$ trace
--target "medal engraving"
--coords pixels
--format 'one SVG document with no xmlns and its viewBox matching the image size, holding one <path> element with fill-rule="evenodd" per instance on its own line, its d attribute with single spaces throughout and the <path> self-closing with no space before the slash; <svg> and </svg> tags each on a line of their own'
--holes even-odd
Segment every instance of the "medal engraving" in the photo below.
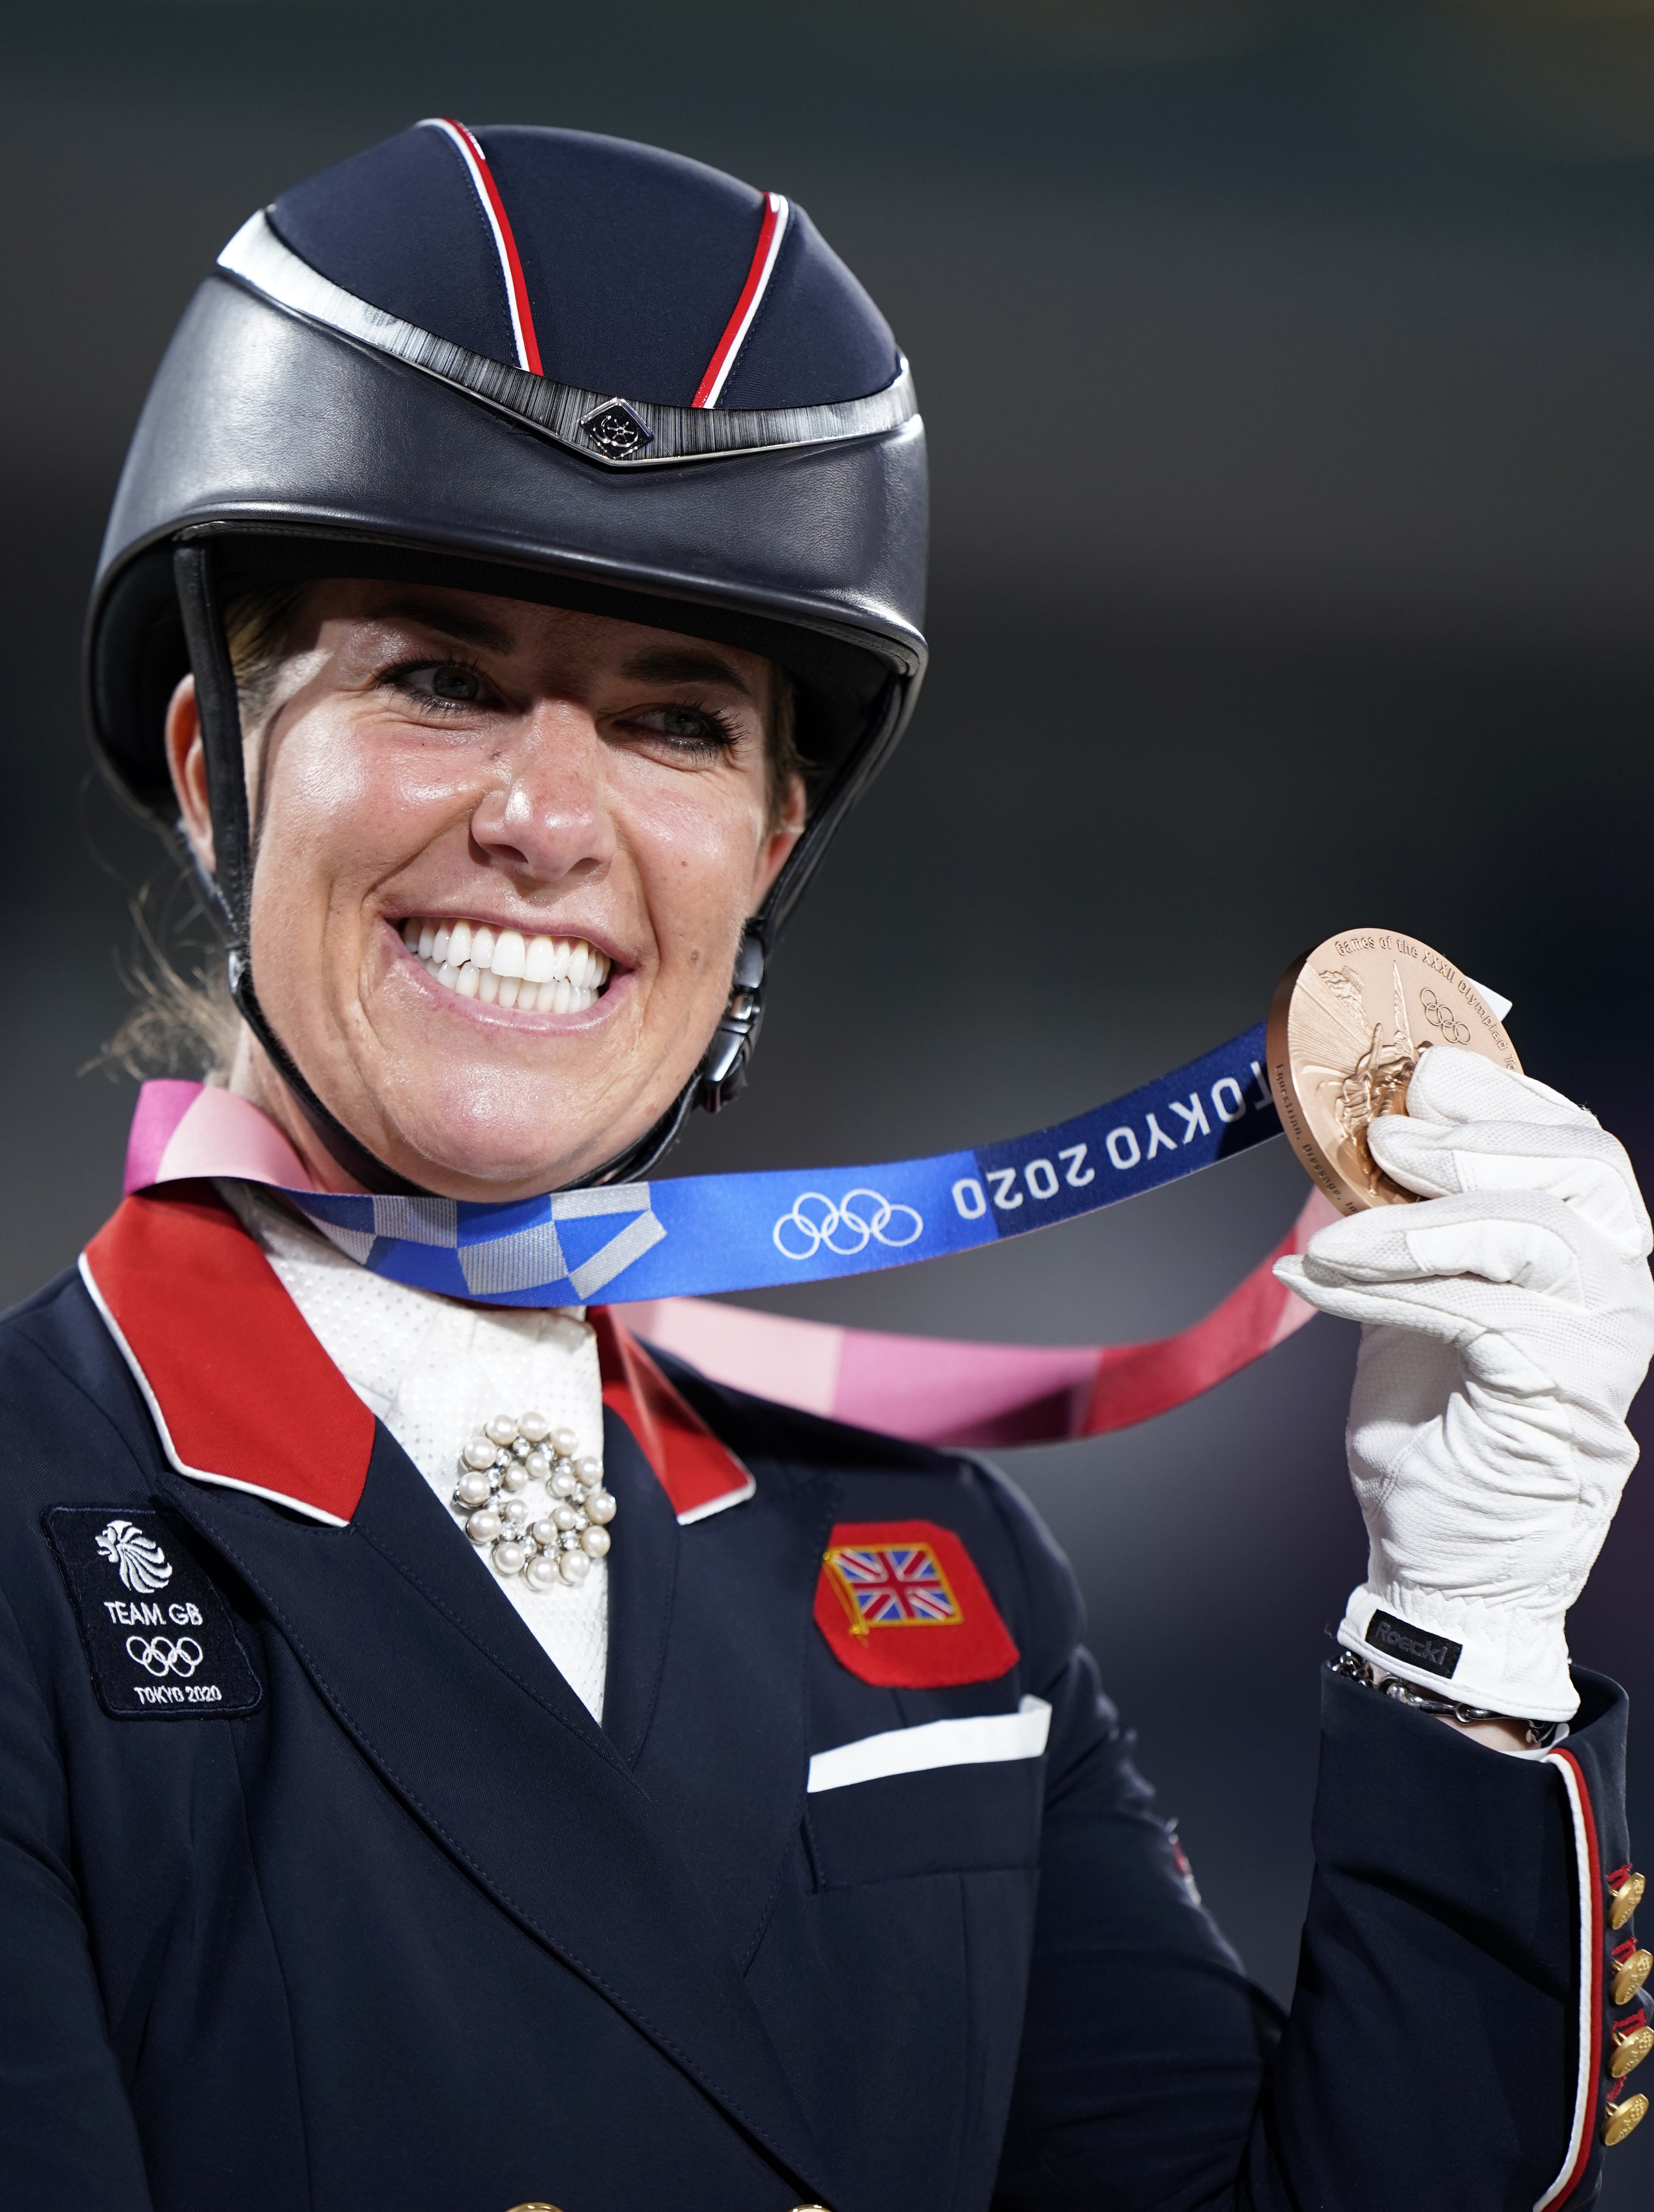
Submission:
<svg viewBox="0 0 1654 2212">
<path fill-rule="evenodd" d="M 1343 1213 L 1413 1200 L 1414 1195 L 1385 1176 L 1371 1153 L 1366 1133 L 1371 1121 L 1384 1114 L 1404 1113 L 1408 1086 L 1423 1054 L 1440 1043 L 1467 1049 L 1517 1073 L 1521 1065 L 1501 1023 L 1478 990 L 1450 961 L 1419 941 L 1392 930 L 1358 929 L 1330 938 L 1291 964 L 1277 988 L 1268 1019 L 1267 1046 L 1270 1085 L 1286 1135 L 1317 1185 Z"/>
</svg>

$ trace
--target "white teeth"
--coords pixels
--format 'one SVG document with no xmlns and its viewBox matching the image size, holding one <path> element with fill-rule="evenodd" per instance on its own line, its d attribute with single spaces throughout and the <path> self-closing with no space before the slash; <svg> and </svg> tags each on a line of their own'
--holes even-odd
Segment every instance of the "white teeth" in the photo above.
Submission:
<svg viewBox="0 0 1654 2212">
<path fill-rule="evenodd" d="M 444 988 L 484 1003 L 521 1012 L 558 1014 L 584 1012 L 594 1003 L 612 968 L 609 958 L 582 939 L 556 939 L 480 925 L 410 916 L 400 927 L 401 937 L 431 975 Z"/>
</svg>

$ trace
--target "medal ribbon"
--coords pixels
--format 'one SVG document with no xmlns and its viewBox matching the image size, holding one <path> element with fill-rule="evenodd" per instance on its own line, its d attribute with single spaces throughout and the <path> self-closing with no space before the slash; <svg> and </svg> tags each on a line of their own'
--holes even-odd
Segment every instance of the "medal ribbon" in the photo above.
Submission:
<svg viewBox="0 0 1654 2212">
<path fill-rule="evenodd" d="M 201 1177 L 228 1176 L 279 1190 L 350 1257 L 385 1276 L 466 1300 L 513 1305 L 589 1304 L 607 1291 L 617 1320 L 715 1379 L 801 1409 L 933 1445 L 1003 1446 L 1092 1435 L 1148 1419 L 1213 1387 L 1293 1334 L 1313 1313 L 1273 1277 L 1274 1261 L 1304 1247 L 1333 1210 L 1313 1191 L 1289 1235 L 1201 1322 L 1166 1339 L 1126 1346 L 1042 1347 L 920 1338 L 852 1329 L 705 1302 L 704 1293 L 861 1273 L 963 1250 L 1065 1220 L 1176 1180 L 1278 1134 L 1280 1123 L 1262 1076 L 1262 1026 L 1074 1121 L 977 1150 L 867 1167 L 671 1179 L 499 1205 L 317 1193 L 278 1128 L 251 1103 L 217 1088 L 168 1079 L 143 1086 L 128 1146 L 127 1192 Z"/>
<path fill-rule="evenodd" d="M 344 1253 L 374 1272 L 411 1286 L 475 1302 L 530 1307 L 658 1300 L 826 1279 L 927 1261 L 1055 1224 L 1171 1182 L 1280 1133 L 1280 1121 L 1261 1072 L 1265 1033 L 1262 1024 L 1166 1075 L 1072 1121 L 978 1149 L 866 1166 L 682 1177 L 578 1189 L 502 1203 L 315 1191 L 284 1140 L 238 1167 L 205 1139 L 234 1101 L 197 1085 L 171 1082 L 144 1085 L 128 1150 L 128 1191 L 196 1175 L 234 1174 L 277 1188 Z"/>
</svg>

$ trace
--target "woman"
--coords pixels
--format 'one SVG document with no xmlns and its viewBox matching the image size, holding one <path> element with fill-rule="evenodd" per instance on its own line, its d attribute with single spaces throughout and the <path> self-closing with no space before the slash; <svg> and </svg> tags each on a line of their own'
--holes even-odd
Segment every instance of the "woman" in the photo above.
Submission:
<svg viewBox="0 0 1654 2212">
<path fill-rule="evenodd" d="M 1373 1553 L 1328 1675 L 1317 1883 L 1284 2026 L 1206 1917 L 1082 1648 L 1072 1578 L 1025 1504 L 990 1469 L 715 1389 L 544 1287 L 604 1279 L 557 1242 L 618 1213 L 693 1102 L 718 1106 L 745 1073 L 774 932 L 908 715 L 922 665 L 923 444 L 905 368 L 877 310 L 794 208 L 670 155 L 575 134 L 430 124 L 288 193 L 240 233 L 186 315 L 136 438 L 100 567 L 88 647 L 96 743 L 121 788 L 183 838 L 224 915 L 238 1030 L 198 1175 L 131 1198 L 69 1275 L 5 1322 L 4 1639 L 0 2172 L 32 2207 L 717 2208 L 1584 2204 L 1636 2109 L 1620 2083 L 1648 2045 L 1622 1806 L 1623 1698 L 1568 1668 L 1561 1627 L 1631 1465 L 1621 1417 L 1654 1341 L 1646 1221 L 1620 1149 L 1566 1100 L 1442 1049 L 1374 1149 L 1430 1205 L 1326 1231 L 1294 1279 L 1310 1298 L 1368 1323 L 1350 1440 Z M 453 1297 L 415 1286 L 429 1248 L 449 1255 Z"/>
</svg>

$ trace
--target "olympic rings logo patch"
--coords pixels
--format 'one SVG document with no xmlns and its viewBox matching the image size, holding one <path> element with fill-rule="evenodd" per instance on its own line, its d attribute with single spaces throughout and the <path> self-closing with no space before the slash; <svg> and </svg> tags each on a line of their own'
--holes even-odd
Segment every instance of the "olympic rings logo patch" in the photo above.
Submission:
<svg viewBox="0 0 1654 2212">
<path fill-rule="evenodd" d="M 1426 987 L 1420 991 L 1420 1000 L 1426 1021 L 1439 1030 L 1444 1042 L 1458 1046 L 1468 1046 L 1471 1042 L 1472 1033 L 1469 1028 L 1460 1021 L 1451 1008 L 1439 1000 L 1431 988 Z"/>
<path fill-rule="evenodd" d="M 174 1641 L 163 1636 L 149 1638 L 136 1635 L 127 1638 L 125 1647 L 129 1657 L 155 1678 L 175 1673 L 187 1679 L 204 1663 L 205 1654 L 198 1640 L 185 1636 Z"/>
<path fill-rule="evenodd" d="M 790 1211 L 777 1219 L 771 1235 L 777 1249 L 787 1260 L 800 1263 L 814 1257 L 824 1248 L 839 1256 L 855 1256 L 874 1243 L 893 1249 L 910 1245 L 923 1233 L 924 1222 L 918 1212 L 908 1205 L 891 1202 L 875 1190 L 863 1188 L 850 1190 L 837 1203 L 819 1192 L 806 1191 L 795 1200 Z M 903 1233 L 893 1233 L 893 1224 L 912 1224 Z"/>
</svg>

